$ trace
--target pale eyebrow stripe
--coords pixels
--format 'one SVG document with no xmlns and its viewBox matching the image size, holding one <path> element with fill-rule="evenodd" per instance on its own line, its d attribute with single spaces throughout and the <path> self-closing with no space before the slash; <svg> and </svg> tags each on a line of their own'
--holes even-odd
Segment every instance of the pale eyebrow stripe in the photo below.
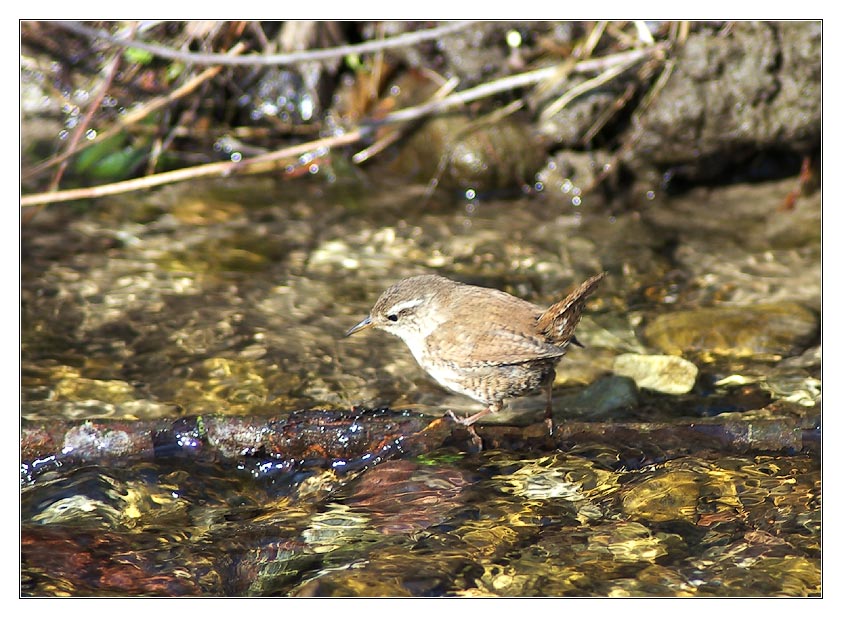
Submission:
<svg viewBox="0 0 842 618">
<path fill-rule="evenodd" d="M 398 313 L 403 310 L 412 308 L 422 303 L 424 299 L 412 299 L 400 302 L 394 305 L 388 310 L 386 311 L 386 315 Z"/>
</svg>

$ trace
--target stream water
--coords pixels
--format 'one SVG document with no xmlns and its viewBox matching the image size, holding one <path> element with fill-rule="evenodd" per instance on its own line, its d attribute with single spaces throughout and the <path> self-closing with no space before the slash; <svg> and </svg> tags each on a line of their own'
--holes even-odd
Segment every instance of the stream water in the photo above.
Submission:
<svg viewBox="0 0 842 618">
<path fill-rule="evenodd" d="M 21 483 L 22 595 L 91 595 L 506 596 L 817 596 L 821 592 L 820 329 L 821 307 L 821 196 L 802 196 L 792 209 L 781 207 L 795 180 L 695 191 L 678 197 L 640 196 L 621 206 L 559 204 L 541 192 L 513 200 L 426 198 L 422 188 L 354 182 L 235 179 L 170 187 L 154 193 L 44 209 L 22 230 L 22 416 L 24 428 L 98 420 L 133 422 L 196 416 L 280 417 L 298 409 L 404 408 L 431 416 L 478 411 L 478 404 L 442 389 L 421 370 L 400 341 L 380 331 L 342 337 L 365 315 L 383 288 L 406 276 L 429 272 L 499 289 L 547 306 L 590 275 L 606 270 L 608 277 L 590 301 L 576 336 L 586 347 L 572 350 L 560 364 L 555 385 L 556 423 L 614 424 L 655 422 L 678 429 L 705 423 L 751 428 L 751 422 L 779 421 L 792 434 L 746 435 L 717 447 L 681 436 L 657 442 L 600 430 L 547 448 L 526 447 L 517 440 L 496 440 L 479 453 L 455 438 L 428 452 L 405 454 L 341 477 L 330 467 L 308 464 L 283 475 L 258 475 L 256 463 L 181 457 L 115 459 L 60 465 L 35 476 L 26 461 Z M 521 427 L 540 422 L 544 410 L 541 395 L 519 399 L 488 423 Z"/>
</svg>

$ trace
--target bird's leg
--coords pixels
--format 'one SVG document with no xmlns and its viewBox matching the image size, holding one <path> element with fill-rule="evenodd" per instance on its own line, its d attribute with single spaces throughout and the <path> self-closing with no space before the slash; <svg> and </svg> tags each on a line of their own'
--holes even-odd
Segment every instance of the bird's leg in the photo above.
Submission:
<svg viewBox="0 0 842 618">
<path fill-rule="evenodd" d="M 502 409 L 502 401 L 491 403 L 488 407 L 473 415 L 462 418 L 456 416 L 453 412 L 449 410 L 448 414 L 455 422 L 465 426 L 471 437 L 472 442 L 479 452 L 482 450 L 482 440 L 476 431 L 473 427 L 474 423 L 481 418 L 491 413 L 498 412 Z"/>
<path fill-rule="evenodd" d="M 545 422 L 548 428 L 549 434 L 552 437 L 554 430 L 554 426 L 552 404 L 552 389 L 555 377 L 555 369 L 551 368 L 547 379 L 546 392 Z"/>
<path fill-rule="evenodd" d="M 465 426 L 469 427 L 481 418 L 500 409 L 491 409 L 495 407 L 493 404 L 479 412 L 470 416 L 459 418 L 452 411 L 448 411 L 449 416 L 456 422 Z"/>
</svg>

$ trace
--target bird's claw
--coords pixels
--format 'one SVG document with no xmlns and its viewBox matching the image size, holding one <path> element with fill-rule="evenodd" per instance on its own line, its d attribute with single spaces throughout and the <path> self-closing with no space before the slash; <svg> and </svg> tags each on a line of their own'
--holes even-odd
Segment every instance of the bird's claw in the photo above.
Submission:
<svg viewBox="0 0 842 618">
<path fill-rule="evenodd" d="M 446 414 L 449 417 L 456 423 L 467 426 L 466 420 L 470 417 L 460 417 L 455 414 L 452 410 L 448 410 Z"/>
</svg>

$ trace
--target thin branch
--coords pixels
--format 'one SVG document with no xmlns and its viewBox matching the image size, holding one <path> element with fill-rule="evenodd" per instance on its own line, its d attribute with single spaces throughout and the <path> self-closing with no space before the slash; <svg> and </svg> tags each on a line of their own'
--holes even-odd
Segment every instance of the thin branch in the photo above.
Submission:
<svg viewBox="0 0 842 618">
<path fill-rule="evenodd" d="M 78 125 L 67 146 L 67 152 L 71 154 L 78 151 L 77 146 L 83 134 L 88 130 L 91 120 L 101 104 L 117 73 L 121 60 L 121 54 L 115 54 L 110 63 L 107 69 L 105 77 L 99 89 Z M 68 164 L 65 158 L 56 172 L 49 186 L 50 190 L 57 190 Z"/>
<path fill-rule="evenodd" d="M 632 119 L 632 133 L 622 146 L 614 153 L 609 164 L 605 166 L 602 170 L 584 190 L 590 191 L 597 187 L 617 167 L 617 163 L 637 142 L 643 133 L 640 118 L 651 105 L 654 100 L 665 86 L 672 74 L 675 64 L 675 60 L 668 60 L 661 74 L 654 84 L 644 96 L 641 102 L 635 110 Z M 654 70 L 654 66 L 643 68 L 647 71 Z M 654 60 L 649 62 L 654 64 Z"/>
<path fill-rule="evenodd" d="M 540 120 L 543 121 L 559 112 L 571 101 L 577 97 L 617 77 L 628 69 L 628 65 L 617 65 L 591 79 L 581 83 L 569 89 L 540 113 Z"/>
<path fill-rule="evenodd" d="M 21 207 L 63 202 L 119 194 L 191 179 L 213 176 L 224 176 L 236 173 L 247 174 L 268 171 L 281 160 L 315 150 L 346 145 L 359 141 L 365 133 L 361 129 L 340 135 L 301 144 L 237 162 L 229 161 L 213 163 L 180 169 L 126 181 L 84 188 L 27 195 L 21 198 Z"/>
<path fill-rule="evenodd" d="M 578 50 L 581 55 L 575 57 L 584 58 L 590 58 L 593 52 L 603 35 L 608 24 L 608 22 L 603 20 L 604 21 L 598 21 L 591 30 L 582 47 Z"/>
<path fill-rule="evenodd" d="M 554 75 L 558 70 L 558 66 L 554 65 L 539 69 L 506 77 L 455 93 L 441 100 L 399 110 L 377 120 L 368 121 L 366 125 L 377 125 L 412 120 L 435 112 L 439 112 L 502 92 L 533 85 Z M 657 45 L 649 48 L 620 53 L 602 58 L 580 61 L 571 68 L 573 72 L 580 73 L 612 69 L 619 66 L 624 70 L 636 62 L 663 52 L 665 46 Z"/>
<path fill-rule="evenodd" d="M 213 78 L 220 73 L 223 67 L 218 66 L 207 69 L 169 93 L 152 99 L 146 104 L 118 118 L 112 126 L 98 134 L 94 140 L 85 142 L 82 146 L 73 150 L 69 150 L 38 165 L 31 170 L 23 174 L 24 179 L 36 177 L 46 170 L 93 145 L 102 141 L 131 125 L 136 123 L 158 110 L 189 94 L 203 83 Z M 237 43 L 228 53 L 234 55 L 241 53 L 247 47 L 242 43 Z"/>
<path fill-rule="evenodd" d="M 397 127 L 392 130 L 370 146 L 352 156 L 352 161 L 356 164 L 360 164 L 377 154 L 399 139 L 404 133 L 403 127 Z M 452 77 L 439 88 L 431 97 L 431 101 L 441 100 L 455 89 L 459 82 L 458 78 Z"/>
<path fill-rule="evenodd" d="M 588 130 L 582 135 L 581 144 L 589 144 L 615 114 L 619 112 L 628 102 L 637 90 L 637 85 L 630 83 L 626 87 L 622 95 L 613 101 L 611 105 L 604 110 L 597 118 Z"/>
<path fill-rule="evenodd" d="M 326 148 L 354 143 L 368 135 L 372 127 L 393 123 L 410 121 L 501 92 L 535 84 L 557 72 L 557 65 L 500 79 L 446 97 L 440 101 L 435 101 L 394 112 L 378 120 L 367 121 L 353 131 L 337 136 L 309 142 L 237 162 L 219 162 L 154 175 L 111 184 L 73 190 L 28 195 L 21 198 L 21 207 L 91 198 L 128 192 L 195 178 L 240 173 L 256 173 L 270 169 L 278 160 L 321 148 Z M 571 71 L 580 72 L 607 70 L 611 74 L 614 67 L 625 69 L 642 59 L 662 57 L 665 45 L 657 45 L 645 49 L 629 51 L 602 58 L 580 61 L 572 67 Z"/>
<path fill-rule="evenodd" d="M 56 25 L 71 32 L 93 39 L 102 39 L 116 45 L 143 50 L 162 58 L 195 64 L 211 64 L 239 66 L 280 66 L 309 61 L 316 61 L 340 58 L 353 54 L 363 54 L 396 47 L 410 46 L 426 40 L 439 38 L 475 25 L 477 21 L 463 21 L 453 22 L 429 29 L 405 33 L 384 39 L 321 49 L 269 55 L 254 55 L 238 57 L 232 57 L 226 54 L 183 52 L 167 47 L 113 35 L 105 31 L 87 27 L 78 22 L 56 21 Z"/>
</svg>

